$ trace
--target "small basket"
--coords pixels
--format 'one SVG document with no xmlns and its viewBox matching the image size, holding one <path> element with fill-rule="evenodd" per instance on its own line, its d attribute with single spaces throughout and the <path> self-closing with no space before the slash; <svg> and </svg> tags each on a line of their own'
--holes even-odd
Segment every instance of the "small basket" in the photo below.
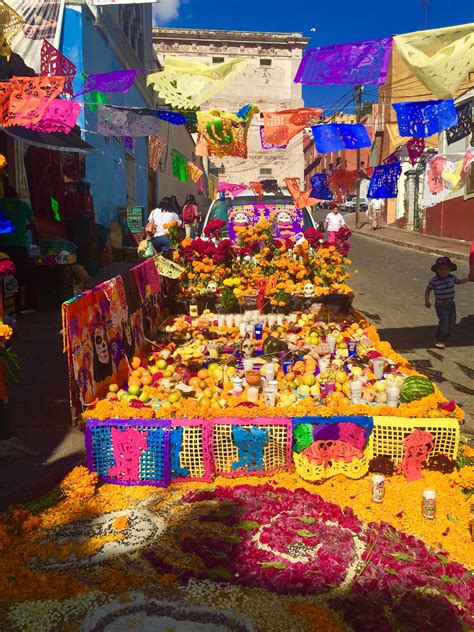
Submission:
<svg viewBox="0 0 474 632">
<path fill-rule="evenodd" d="M 155 262 L 159 275 L 165 277 L 173 279 L 177 279 L 185 272 L 185 268 L 184 268 L 160 255 L 155 257 Z"/>
</svg>

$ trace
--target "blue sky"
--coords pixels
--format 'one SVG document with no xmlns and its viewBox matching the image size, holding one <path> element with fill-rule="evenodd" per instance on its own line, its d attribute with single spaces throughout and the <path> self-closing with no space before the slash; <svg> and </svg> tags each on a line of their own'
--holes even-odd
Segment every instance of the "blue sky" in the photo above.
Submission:
<svg viewBox="0 0 474 632">
<path fill-rule="evenodd" d="M 231 30 L 301 32 L 311 39 L 309 47 L 385 37 L 396 34 L 425 29 L 425 8 L 422 0 L 335 0 L 322 3 L 317 0 L 257 0 L 252 3 L 239 0 L 225 0 L 219 3 L 214 0 L 162 0 L 155 8 L 156 16 L 163 25 L 174 27 Z M 429 0 L 427 15 L 428 29 L 474 22 L 474 0 Z M 306 105 L 327 107 L 340 98 L 343 106 L 351 97 L 342 98 L 350 89 L 349 85 L 326 88 L 304 87 Z M 351 111 L 350 103 L 344 110 Z M 311 32 L 311 28 L 315 28 L 317 32 Z"/>
</svg>

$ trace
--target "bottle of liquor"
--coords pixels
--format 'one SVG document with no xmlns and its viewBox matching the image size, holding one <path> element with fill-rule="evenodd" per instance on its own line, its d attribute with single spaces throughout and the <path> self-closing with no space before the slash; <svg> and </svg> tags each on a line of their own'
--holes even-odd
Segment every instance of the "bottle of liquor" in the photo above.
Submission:
<svg viewBox="0 0 474 632">
<path fill-rule="evenodd" d="M 195 297 L 192 297 L 189 303 L 189 315 L 192 317 L 196 317 L 199 315 L 199 311 L 198 304 Z"/>
</svg>

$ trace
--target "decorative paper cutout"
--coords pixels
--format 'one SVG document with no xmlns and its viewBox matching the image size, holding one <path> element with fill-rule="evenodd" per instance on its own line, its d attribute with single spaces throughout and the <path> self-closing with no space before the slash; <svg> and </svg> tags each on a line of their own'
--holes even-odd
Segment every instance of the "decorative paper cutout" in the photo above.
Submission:
<svg viewBox="0 0 474 632">
<path fill-rule="evenodd" d="M 167 56 L 163 71 L 147 75 L 147 85 L 153 84 L 154 88 L 166 102 L 179 109 L 190 109 L 198 107 L 221 90 L 238 74 L 247 66 L 248 60 L 242 60 L 232 59 L 219 64 L 206 64 L 199 62 L 195 62 L 184 59 Z"/>
<path fill-rule="evenodd" d="M 332 85 L 341 84 L 345 85 L 372 84 L 381 85 L 385 83 L 392 45 L 392 38 L 382 38 L 384 39 L 370 40 L 332 46 L 320 47 L 306 51 L 301 62 L 294 81 L 308 85 Z"/>
<path fill-rule="evenodd" d="M 260 126 L 259 130 L 260 134 L 261 148 L 265 150 L 284 149 L 287 147 L 287 144 L 277 145 L 269 143 L 266 142 L 264 136 L 264 126 Z"/>
<path fill-rule="evenodd" d="M 76 72 L 76 67 L 74 63 L 70 61 L 67 57 L 45 39 L 41 49 L 41 76 L 64 76 L 65 78 L 63 93 L 73 95 L 73 82 Z"/>
<path fill-rule="evenodd" d="M 202 156 L 237 156 L 247 158 L 247 135 L 249 126 L 254 114 L 259 111 L 256 106 L 248 105 L 235 114 L 218 110 L 198 112 L 197 117 L 199 134 L 196 146 L 196 154 Z"/>
<path fill-rule="evenodd" d="M 319 153 L 326 153 L 343 149 L 353 149 L 367 147 L 371 147 L 371 142 L 366 128 L 361 124 L 346 124 L 335 123 L 331 124 L 325 124 L 312 127 L 316 148 Z"/>
<path fill-rule="evenodd" d="M 263 185 L 259 182 L 250 182 L 249 185 L 250 187 L 258 197 L 263 197 L 265 191 Z"/>
<path fill-rule="evenodd" d="M 59 203 L 57 199 L 53 197 L 51 197 L 51 208 L 53 212 L 54 218 L 56 221 L 60 222 L 61 218 L 59 212 Z"/>
<path fill-rule="evenodd" d="M 203 174 L 203 171 L 193 163 L 189 161 L 188 161 L 186 166 L 187 170 L 187 174 L 188 180 L 192 180 L 193 182 L 197 183 Z"/>
<path fill-rule="evenodd" d="M 368 198 L 375 199 L 384 199 L 397 197 L 398 193 L 398 180 L 401 173 L 401 163 L 392 163 L 387 165 L 378 165 L 375 169 L 370 182 L 368 193 Z"/>
<path fill-rule="evenodd" d="M 450 128 L 446 129 L 446 138 L 448 146 L 464 138 L 473 132 L 472 111 L 472 101 L 469 101 L 461 106 L 456 107 L 456 111 L 458 118 L 458 123 Z"/>
<path fill-rule="evenodd" d="M 264 119 L 263 141 L 270 148 L 287 145 L 291 139 L 309 125 L 316 123 L 324 110 L 316 108 L 298 108 L 300 109 L 285 110 L 273 112 L 264 112 Z"/>
<path fill-rule="evenodd" d="M 224 182 L 220 181 L 217 185 L 217 190 L 216 188 L 217 193 L 224 192 L 229 192 L 232 197 L 246 190 L 247 186 L 243 184 L 239 184 Z"/>
<path fill-rule="evenodd" d="M 309 189 L 305 191 L 301 191 L 301 185 L 300 178 L 294 177 L 292 178 L 285 178 L 284 181 L 292 197 L 295 204 L 296 208 L 300 209 L 306 207 L 311 206 L 317 203 L 317 200 L 312 198 L 311 195 L 312 191 Z"/>
<path fill-rule="evenodd" d="M 2 123 L 5 127 L 16 125 L 20 125 L 28 127 L 39 123 L 46 111 L 50 102 L 58 96 L 63 90 L 65 81 L 65 77 L 14 77 L 10 80 L 11 88 L 8 115 L 7 119 Z"/>
<path fill-rule="evenodd" d="M 173 176 L 177 178 L 182 182 L 187 182 L 187 158 L 177 150 L 173 149 L 172 152 L 172 172 Z"/>
<path fill-rule="evenodd" d="M 423 207 L 430 207 L 445 200 L 454 191 L 464 185 L 462 180 L 468 171 L 471 164 L 474 160 L 474 154 L 470 152 L 465 153 L 447 154 L 437 155 L 433 156 L 426 165 L 424 194 L 423 203 Z"/>
<path fill-rule="evenodd" d="M 249 429 L 239 426 L 232 426 L 232 435 L 238 451 L 239 460 L 233 463 L 231 467 L 233 471 L 241 469 L 252 471 L 261 471 L 264 469 L 263 458 L 263 450 L 269 441 L 269 429 L 253 426 Z"/>
<path fill-rule="evenodd" d="M 8 119 L 8 117 L 10 98 L 12 87 L 11 82 L 0 82 L 0 124 L 3 126 Z"/>
<path fill-rule="evenodd" d="M 312 186 L 311 196 L 318 200 L 333 200 L 333 193 L 329 187 L 328 182 L 328 174 L 322 173 L 314 174 L 310 179 Z"/>
<path fill-rule="evenodd" d="M 410 162 L 414 166 L 418 160 L 421 155 L 422 157 L 425 147 L 425 142 L 424 138 L 412 138 L 407 142 L 406 146 Z"/>
<path fill-rule="evenodd" d="M 383 162 L 385 164 L 390 164 L 398 162 L 400 162 L 400 158 L 397 151 L 395 151 L 384 159 Z"/>
<path fill-rule="evenodd" d="M 158 135 L 154 135 L 149 137 L 148 142 L 148 160 L 149 166 L 153 171 L 157 171 L 160 163 L 162 152 L 166 144 Z"/>
<path fill-rule="evenodd" d="M 358 171 L 350 171 L 343 169 L 336 169 L 327 177 L 327 183 L 334 194 L 334 200 L 339 203 L 343 202 L 347 195 L 354 193 L 359 179 Z"/>
<path fill-rule="evenodd" d="M 80 90 L 74 95 L 76 97 L 95 90 L 105 92 L 120 92 L 125 93 L 130 89 L 134 82 L 136 75 L 143 71 L 141 70 L 119 70 L 106 73 L 94 74 L 89 74 Z"/>
<path fill-rule="evenodd" d="M 421 31 L 395 36 L 394 42 L 404 61 L 417 78 L 434 94 L 441 99 L 447 99 L 456 93 L 464 80 L 468 79 L 470 72 L 474 71 L 474 29 L 472 23 L 463 25 L 430 30 Z"/>
<path fill-rule="evenodd" d="M 423 137 L 428 137 L 450 127 L 457 124 L 458 120 L 453 100 L 449 99 L 445 101 L 429 101 L 413 102 L 393 103 L 392 105 L 396 112 L 399 132 L 400 136 Z"/>
<path fill-rule="evenodd" d="M 320 440 L 313 443 L 302 451 L 302 455 L 310 461 L 318 465 L 329 465 L 330 461 L 342 461 L 347 463 L 351 462 L 354 458 L 362 458 L 363 451 L 350 444 L 340 440 Z"/>
<path fill-rule="evenodd" d="M 403 459 L 398 468 L 398 473 L 403 473 L 409 482 L 423 478 L 422 471 L 422 464 L 427 458 L 434 445 L 434 436 L 429 432 L 417 429 L 404 438 L 404 452 Z"/>
<path fill-rule="evenodd" d="M 218 176 L 217 176 L 213 174 L 208 174 L 208 196 L 210 200 L 214 200 L 216 196 L 216 192 L 218 184 Z"/>
<path fill-rule="evenodd" d="M 24 19 L 13 9 L 3 1 L 0 1 L 0 56 L 4 56 L 8 60 L 10 59 L 12 42 L 24 23 Z"/>
<path fill-rule="evenodd" d="M 122 431 L 118 428 L 111 427 L 110 431 L 111 435 L 112 448 L 115 465 L 109 468 L 108 476 L 129 482 L 132 481 L 138 481 L 140 477 L 140 458 L 142 453 L 148 449 L 148 432 L 140 432 L 138 429 L 130 427 Z"/>
<path fill-rule="evenodd" d="M 31 126 L 35 131 L 39 131 L 51 133 L 58 132 L 69 134 L 75 125 L 81 109 L 81 103 L 68 100 L 55 99 L 49 102 L 40 122 Z"/>
<path fill-rule="evenodd" d="M 133 153 L 135 153 L 136 147 L 136 139 L 135 137 L 131 137 L 125 136 L 127 137 L 122 137 L 122 143 L 124 147 L 128 150 Z"/>
<path fill-rule="evenodd" d="M 159 123 L 159 119 L 154 116 L 149 116 L 137 114 L 130 110 L 114 108 L 100 105 L 98 109 L 98 123 L 97 132 L 105 136 L 132 136 L 136 137 L 147 136 L 153 136 L 158 133 Z"/>
<path fill-rule="evenodd" d="M 265 192 L 268 193 L 273 193 L 276 195 L 282 195 L 282 192 L 280 187 L 276 179 L 265 179 L 260 181 L 262 185 Z"/>
</svg>

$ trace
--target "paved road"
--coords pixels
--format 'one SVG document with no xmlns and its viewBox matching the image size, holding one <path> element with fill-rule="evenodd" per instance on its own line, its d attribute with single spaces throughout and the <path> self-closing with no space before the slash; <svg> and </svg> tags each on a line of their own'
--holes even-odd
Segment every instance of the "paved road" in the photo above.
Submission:
<svg viewBox="0 0 474 632">
<path fill-rule="evenodd" d="M 457 302 L 458 323 L 448 347 L 444 350 L 434 349 L 433 340 L 437 319 L 433 307 L 430 311 L 424 307 L 424 291 L 428 280 L 433 274 L 430 269 L 436 256 L 396 246 L 361 235 L 354 235 L 351 239 L 352 248 L 351 253 L 353 275 L 349 282 L 355 293 L 354 306 L 376 325 L 382 338 L 387 340 L 419 370 L 436 383 L 446 396 L 458 402 L 466 411 L 466 423 L 463 430 L 474 434 L 474 282 L 457 288 Z M 467 276 L 468 264 L 459 263 L 457 274 L 462 277 Z M 317 213 L 317 220 L 321 219 L 322 213 Z"/>
</svg>

